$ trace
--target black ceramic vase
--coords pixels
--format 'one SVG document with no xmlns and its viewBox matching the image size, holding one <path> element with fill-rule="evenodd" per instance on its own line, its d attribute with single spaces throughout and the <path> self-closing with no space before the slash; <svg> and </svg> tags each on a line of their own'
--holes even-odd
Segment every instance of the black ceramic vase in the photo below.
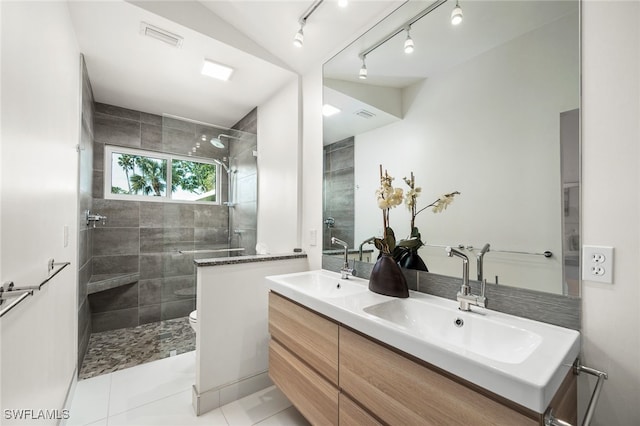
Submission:
<svg viewBox="0 0 640 426">
<path fill-rule="evenodd" d="M 394 259 L 390 254 L 383 253 L 376 262 L 372 270 L 369 281 L 369 290 L 381 294 L 394 297 L 407 298 L 409 294 L 407 283 L 402 271 Z"/>
<path fill-rule="evenodd" d="M 397 262 L 399 266 L 406 269 L 410 269 L 424 271 L 428 272 L 428 269 L 422 258 L 419 255 L 417 249 L 406 249 L 400 257 Z"/>
</svg>

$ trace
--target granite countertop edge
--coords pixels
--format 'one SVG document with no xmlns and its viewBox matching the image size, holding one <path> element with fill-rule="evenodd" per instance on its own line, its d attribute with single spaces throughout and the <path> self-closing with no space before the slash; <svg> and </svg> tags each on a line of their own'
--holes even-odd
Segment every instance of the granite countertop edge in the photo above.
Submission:
<svg viewBox="0 0 640 426">
<path fill-rule="evenodd" d="M 198 267 L 205 267 L 238 264 L 272 261 L 301 258 L 307 258 L 307 253 L 282 253 L 280 254 L 250 255 L 227 257 L 203 259 L 195 259 L 194 264 Z"/>
</svg>

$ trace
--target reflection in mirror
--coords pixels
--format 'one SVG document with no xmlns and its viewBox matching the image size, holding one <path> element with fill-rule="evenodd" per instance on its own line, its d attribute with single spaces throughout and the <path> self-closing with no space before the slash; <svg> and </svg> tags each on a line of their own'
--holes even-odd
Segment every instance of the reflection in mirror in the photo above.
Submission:
<svg viewBox="0 0 640 426">
<path fill-rule="evenodd" d="M 381 163 L 395 177 L 394 186 L 409 190 L 403 179 L 415 175 L 415 186 L 422 188 L 416 204 L 418 211 L 445 193 L 461 192 L 446 210 L 436 215 L 428 208 L 414 219 L 424 245 L 417 251 L 431 272 L 459 277 L 459 265 L 446 256 L 445 246 L 458 247 L 471 258 L 471 277 L 477 277 L 480 268 L 488 282 L 574 296 L 579 295 L 578 277 L 579 217 L 579 10 L 577 1 L 476 1 L 463 3 L 464 20 L 459 26 L 451 26 L 452 2 L 437 2 L 432 11 L 416 21 L 429 4 L 408 2 L 324 65 L 324 103 L 335 106 L 340 112 L 324 118 L 324 237 L 326 254 L 331 253 L 330 236 L 335 236 L 348 242 L 356 259 L 362 243 L 374 263 L 378 253 L 366 240 L 382 234 L 382 224 L 374 193 L 379 184 L 378 168 Z M 390 223 L 398 240 L 411 237 L 411 212 L 401 205 L 391 211 Z M 408 55 L 403 50 L 409 23 L 415 51 Z M 364 52 L 366 56 L 367 79 L 358 78 Z"/>
</svg>

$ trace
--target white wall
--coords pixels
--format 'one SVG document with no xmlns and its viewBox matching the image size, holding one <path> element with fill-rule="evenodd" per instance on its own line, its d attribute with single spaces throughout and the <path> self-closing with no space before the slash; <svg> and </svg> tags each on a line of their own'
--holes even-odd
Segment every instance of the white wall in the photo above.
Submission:
<svg viewBox="0 0 640 426">
<path fill-rule="evenodd" d="M 318 67 L 313 71 L 306 74 L 303 78 L 303 161 L 302 204 L 304 213 L 302 219 L 302 248 L 308 253 L 311 270 L 321 268 L 323 228 L 322 202 L 323 180 L 322 117 L 322 67 Z M 313 246 L 312 233 L 315 233 L 316 240 Z"/>
<path fill-rule="evenodd" d="M 268 298 L 269 288 L 264 276 L 301 272 L 309 269 L 306 257 L 240 264 L 222 265 L 207 267 L 197 267 L 197 297 L 198 331 L 196 335 L 196 382 L 194 392 L 194 408 L 199 415 L 264 388 L 272 384 L 267 375 L 268 365 Z"/>
<path fill-rule="evenodd" d="M 0 195 L 0 243 L 3 239 L 2 224 L 2 214 L 3 206 L 1 192 Z M 2 83 L 0 79 L 0 129 L 4 128 L 3 127 L 2 122 L 3 113 L 2 115 L 2 104 L 1 99 L 3 99 Z M 1 28 L 0 30 L 0 72 L 3 68 L 2 67 L 3 62 L 2 61 L 1 49 L 2 43 L 3 38 Z M 0 375 L 2 371 L 2 347 L 3 349 L 2 340 L 3 340 L 0 334 Z M 3 403 L 2 392 L 3 387 L 0 380 L 0 408 L 4 407 Z M 3 159 L 1 145 L 2 139 L 1 129 L 0 131 L 0 164 L 3 164 Z M 2 263 L 0 259 L 0 279 L 4 276 L 3 273 Z M 2 174 L 0 171 L 0 192 L 4 184 L 3 183 Z M 0 24 L 2 21 L 2 8 L 0 5 Z M 1 244 L 0 246 L 0 257 L 1 255 Z M 0 333 L 1 333 L 1 325 L 0 326 Z M 1 71 L 0 73 L 0 77 L 1 79 Z"/>
<path fill-rule="evenodd" d="M 491 253 L 485 257 L 485 276 L 492 282 L 497 274 L 501 283 L 562 294 L 562 253 L 560 153 L 560 113 L 578 107 L 578 46 L 577 14 L 573 14 L 505 43 L 453 68 L 406 89 L 404 96 L 405 112 L 403 120 L 355 137 L 355 214 L 356 218 L 355 241 L 360 242 L 382 233 L 382 222 L 374 193 L 379 184 L 378 164 L 382 164 L 395 179 L 394 186 L 408 190 L 402 178 L 413 172 L 423 192 L 418 199 L 418 208 L 427 206 L 442 194 L 458 190 L 461 194 L 447 211 L 437 215 L 428 210 L 419 214 L 415 220 L 425 243 L 439 245 L 471 245 L 478 248 L 489 242 L 493 249 L 542 252 L 549 250 L 559 255 L 552 258 Z M 444 249 L 425 247 L 421 251 L 431 271 L 458 277 L 461 273 L 460 262 L 447 258 Z M 391 225 L 398 239 L 410 235 L 410 215 L 407 207 L 399 206 L 391 211 Z M 475 261 L 471 272 L 475 276 Z"/>
<path fill-rule="evenodd" d="M 610 378 L 605 383 L 592 425 L 636 425 L 640 423 L 640 277 L 638 262 L 640 255 L 640 160 L 639 156 L 640 130 L 640 3 L 623 1 L 585 1 L 583 5 L 583 191 L 583 244 L 610 245 L 615 247 L 614 285 L 583 281 L 582 292 L 584 344 L 584 362 L 588 365 L 608 372 Z M 583 406 L 586 397 L 584 384 L 588 381 L 592 389 L 594 380 L 581 378 Z"/>
<path fill-rule="evenodd" d="M 73 378 L 77 355 L 76 271 L 77 265 L 77 156 L 75 148 L 79 140 L 80 106 L 80 79 L 79 54 L 66 3 L 60 2 L 1 2 L 2 60 L 1 80 L 2 92 L 1 192 L 2 208 L 0 227 L 2 234 L 0 262 L 2 282 L 12 280 L 18 285 L 35 285 L 47 276 L 47 260 L 69 261 L 73 263 L 37 293 L 0 319 L 2 348 L 1 369 L 2 409 L 62 409 L 68 387 Z M 68 245 L 63 245 L 63 230 L 66 225 L 69 230 Z M 37 424 L 55 424 L 55 420 L 41 421 Z"/>
<path fill-rule="evenodd" d="M 299 94 L 298 79 L 294 80 L 264 104 L 258 106 L 257 126 L 258 130 L 258 194 L 257 241 L 268 246 L 269 253 L 279 253 L 292 252 L 294 248 L 299 247 L 299 180 L 300 155 L 299 114 Z"/>
</svg>

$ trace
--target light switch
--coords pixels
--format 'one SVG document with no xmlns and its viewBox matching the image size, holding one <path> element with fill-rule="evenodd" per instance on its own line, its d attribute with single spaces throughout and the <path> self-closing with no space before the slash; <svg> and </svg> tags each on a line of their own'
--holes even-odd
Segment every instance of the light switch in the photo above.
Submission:
<svg viewBox="0 0 640 426">
<path fill-rule="evenodd" d="M 317 244 L 317 230 L 315 229 L 310 229 L 309 232 L 309 245 L 312 246 L 316 246 Z"/>
</svg>

